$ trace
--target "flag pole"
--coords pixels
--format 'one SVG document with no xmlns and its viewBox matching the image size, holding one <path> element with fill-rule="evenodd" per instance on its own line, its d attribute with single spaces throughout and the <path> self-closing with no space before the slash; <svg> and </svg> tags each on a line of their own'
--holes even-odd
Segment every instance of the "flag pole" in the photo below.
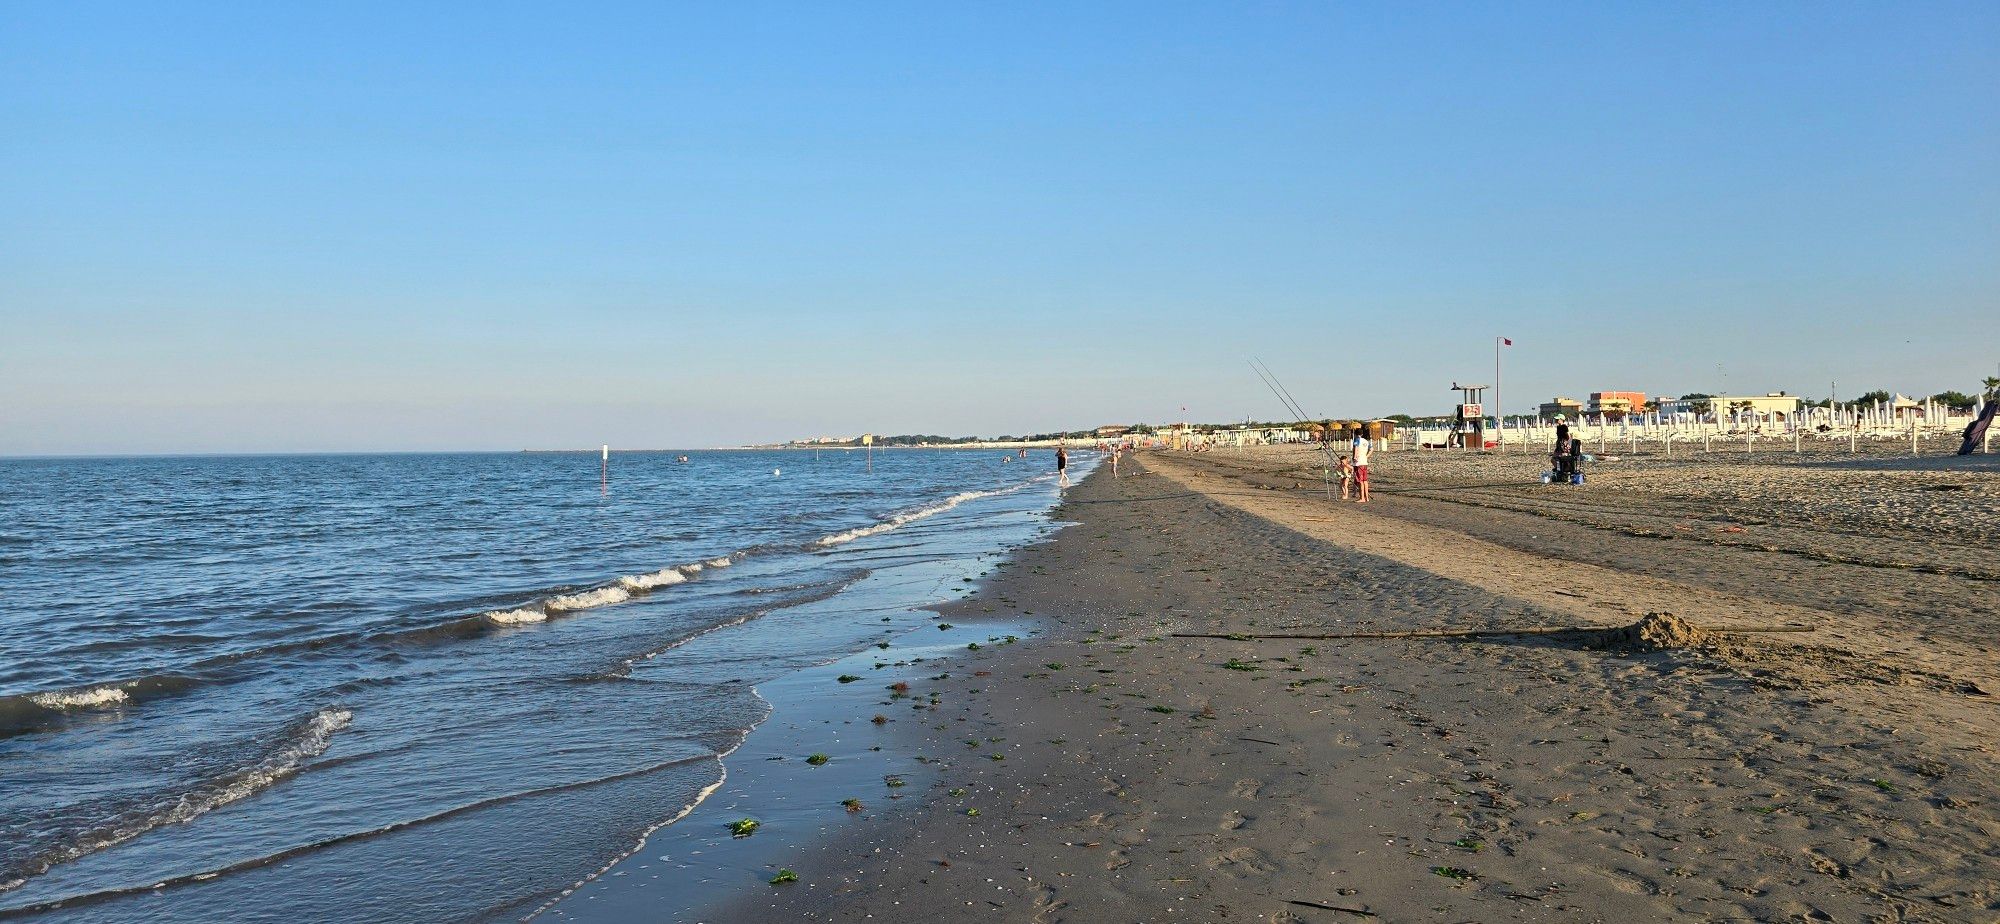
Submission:
<svg viewBox="0 0 2000 924">
<path fill-rule="evenodd" d="M 1505 429 L 1501 398 L 1501 349 L 1503 337 L 1495 336 L 1495 351 L 1494 406 L 1496 421 L 1496 450 L 1504 452 Z"/>
</svg>

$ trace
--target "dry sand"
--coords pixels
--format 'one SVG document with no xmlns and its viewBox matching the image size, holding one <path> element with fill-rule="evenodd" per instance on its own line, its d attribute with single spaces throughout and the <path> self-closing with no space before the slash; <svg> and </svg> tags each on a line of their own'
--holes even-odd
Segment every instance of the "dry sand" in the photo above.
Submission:
<svg viewBox="0 0 2000 924">
<path fill-rule="evenodd" d="M 912 756 L 936 771 L 922 810 L 864 823 L 790 862 L 801 880 L 723 908 L 717 920 L 1291 921 L 2000 920 L 1994 637 L 2000 629 L 2000 565 L 1987 545 L 1995 476 L 1978 472 L 1868 472 L 1854 485 L 1838 469 L 1746 459 L 1622 480 L 1607 462 L 1583 490 L 1539 486 L 1532 458 L 1378 455 L 1376 500 L 1365 507 L 1325 500 L 1302 451 L 1141 455 L 1117 481 L 1102 469 L 1072 492 L 1059 515 L 1078 524 L 1022 554 L 948 619 L 1037 619 L 1044 638 L 969 651 L 948 675 L 912 691 L 925 721 L 899 721 Z M 1256 639 L 1260 635 L 1572 627 L 1605 631 L 1463 638 Z M 1896 530 L 1897 508 L 1937 501 L 1964 506 Z M 1731 634 L 1735 628 L 1810 628 L 1793 634 Z M 1879 490 L 1867 477 L 1916 479 Z"/>
</svg>

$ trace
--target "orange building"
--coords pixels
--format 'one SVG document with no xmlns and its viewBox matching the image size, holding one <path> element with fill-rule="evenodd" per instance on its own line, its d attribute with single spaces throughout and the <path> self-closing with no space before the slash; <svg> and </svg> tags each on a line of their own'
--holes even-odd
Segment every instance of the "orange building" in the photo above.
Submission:
<svg viewBox="0 0 2000 924">
<path fill-rule="evenodd" d="M 1644 392 L 1628 391 L 1606 391 L 1591 393 L 1587 412 L 1593 414 L 1603 414 L 1617 416 L 1640 411 L 1646 405 L 1646 396 Z"/>
</svg>

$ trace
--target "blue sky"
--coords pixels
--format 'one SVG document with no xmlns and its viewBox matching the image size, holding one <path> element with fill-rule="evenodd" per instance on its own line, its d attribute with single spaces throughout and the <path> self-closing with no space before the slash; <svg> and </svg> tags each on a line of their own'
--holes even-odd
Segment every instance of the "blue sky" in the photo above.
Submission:
<svg viewBox="0 0 2000 924">
<path fill-rule="evenodd" d="M 1283 415 L 1245 361 L 1260 355 L 1318 415 L 1446 411 L 1452 379 L 1490 379 L 1494 335 L 1512 336 L 1503 396 L 1509 409 L 1598 389 L 1969 392 L 2000 360 L 2000 4 L 1146 4 L 328 4 L 8 4 L 0 22 L 0 453 L 467 449 L 597 445 L 688 447 L 861 430 L 991 434 L 1119 421 Z"/>
</svg>

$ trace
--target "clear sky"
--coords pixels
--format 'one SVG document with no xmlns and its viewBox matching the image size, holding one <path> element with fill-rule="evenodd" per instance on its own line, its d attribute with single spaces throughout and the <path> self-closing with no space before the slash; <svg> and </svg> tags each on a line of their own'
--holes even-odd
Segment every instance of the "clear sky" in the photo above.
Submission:
<svg viewBox="0 0 2000 924">
<path fill-rule="evenodd" d="M 1148 3 L 246 4 L 12 3 L 0 7 L 0 453 L 700 446 L 863 431 L 990 434 L 1118 422 L 1284 416 L 1245 361 L 1261 355 L 1315 415 L 1446 412 L 1451 381 L 1491 379 L 1494 335 L 1512 336 L 1502 395 L 1509 410 L 1588 391 L 1972 391 L 2000 359 L 2000 4 Z"/>
</svg>

